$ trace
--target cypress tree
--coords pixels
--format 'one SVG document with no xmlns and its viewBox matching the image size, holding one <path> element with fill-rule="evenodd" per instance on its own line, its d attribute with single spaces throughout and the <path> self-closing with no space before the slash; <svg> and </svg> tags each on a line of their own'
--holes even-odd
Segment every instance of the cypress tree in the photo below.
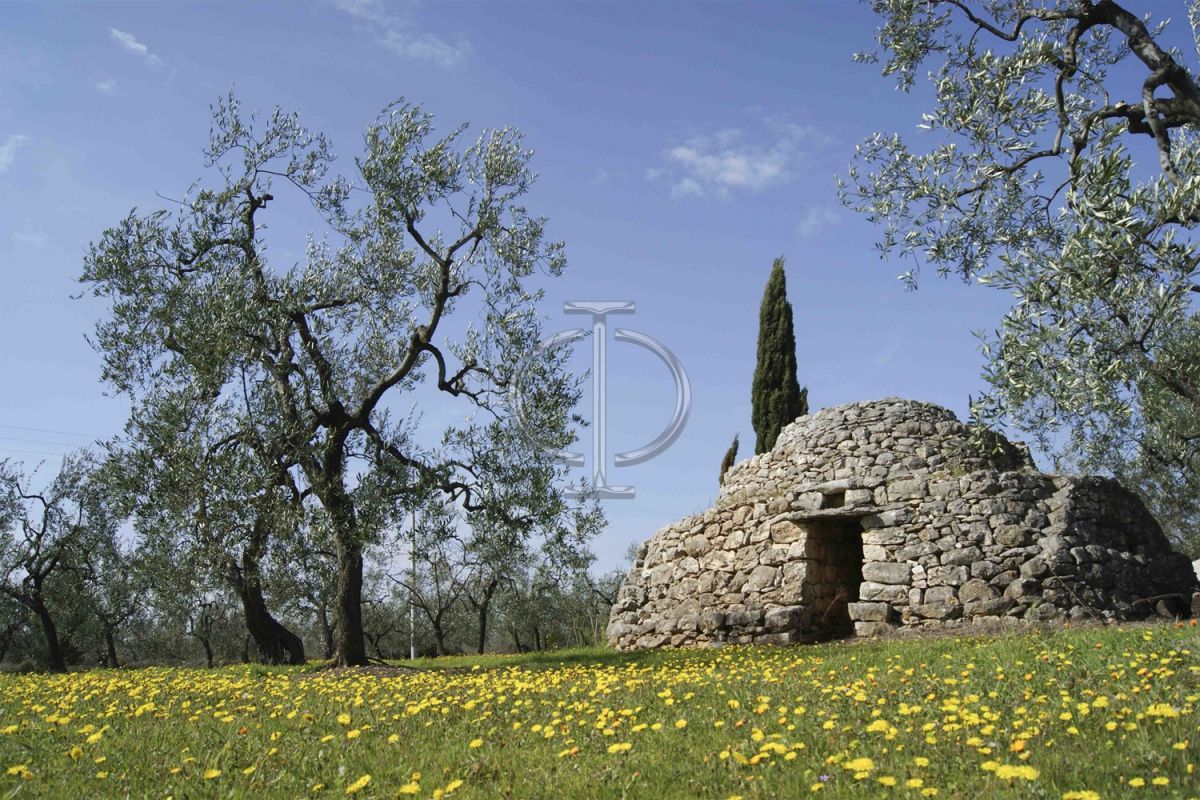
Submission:
<svg viewBox="0 0 1200 800">
<path fill-rule="evenodd" d="M 756 436 L 755 454 L 760 454 L 772 449 L 782 428 L 797 418 L 808 413 L 807 388 L 801 389 L 798 384 L 792 309 L 787 299 L 783 256 L 775 259 L 764 293 L 760 313 L 756 366 L 752 386 L 752 421 Z"/>
<path fill-rule="evenodd" d="M 723 485 L 726 472 L 734 465 L 739 447 L 738 435 L 735 434 L 732 444 L 725 454 L 721 464 L 719 480 L 719 485 Z"/>
</svg>

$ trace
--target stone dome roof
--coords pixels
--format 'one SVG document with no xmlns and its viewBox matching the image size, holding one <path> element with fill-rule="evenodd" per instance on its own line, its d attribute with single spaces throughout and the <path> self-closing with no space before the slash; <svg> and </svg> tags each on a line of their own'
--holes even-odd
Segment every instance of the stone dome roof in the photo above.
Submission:
<svg viewBox="0 0 1200 800">
<path fill-rule="evenodd" d="M 997 434 L 988 434 L 989 451 L 981 450 L 973 440 L 973 427 L 960 421 L 951 410 L 931 403 L 889 397 L 884 399 L 838 405 L 799 418 L 782 430 L 773 449 L 734 466 L 727 474 L 718 505 L 761 497 L 778 497 L 781 490 L 799 491 L 811 485 L 839 481 L 869 486 L 911 475 L 920 476 L 935 472 L 961 473 L 982 469 L 1011 470 L 1035 467 L 1026 447 L 1012 443 Z"/>
</svg>

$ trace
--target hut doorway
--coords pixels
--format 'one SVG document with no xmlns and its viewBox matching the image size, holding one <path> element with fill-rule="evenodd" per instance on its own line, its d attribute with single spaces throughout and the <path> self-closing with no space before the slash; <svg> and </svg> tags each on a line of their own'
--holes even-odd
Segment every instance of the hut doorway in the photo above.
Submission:
<svg viewBox="0 0 1200 800">
<path fill-rule="evenodd" d="M 815 627 L 827 635 L 836 636 L 853 634 L 854 627 L 849 615 L 848 604 L 859 600 L 859 590 L 862 582 L 863 548 L 861 519 L 856 516 L 811 519 L 804 522 L 808 532 L 806 547 L 809 564 L 809 576 Z"/>
</svg>

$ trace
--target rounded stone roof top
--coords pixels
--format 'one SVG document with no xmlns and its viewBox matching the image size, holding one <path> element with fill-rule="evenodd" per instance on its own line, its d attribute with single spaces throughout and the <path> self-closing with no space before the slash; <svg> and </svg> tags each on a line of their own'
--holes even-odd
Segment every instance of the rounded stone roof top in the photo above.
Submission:
<svg viewBox="0 0 1200 800">
<path fill-rule="evenodd" d="M 889 397 L 884 399 L 843 404 L 801 417 L 782 430 L 773 449 L 734 466 L 727 474 L 721 493 L 744 499 L 752 494 L 772 497 L 813 484 L 846 479 L 874 484 L 908 475 L 945 471 L 1004 470 L 1034 467 L 1026 449 L 992 434 L 992 452 L 982 452 L 972 444 L 972 427 L 960 421 L 951 410 L 931 403 Z"/>
</svg>

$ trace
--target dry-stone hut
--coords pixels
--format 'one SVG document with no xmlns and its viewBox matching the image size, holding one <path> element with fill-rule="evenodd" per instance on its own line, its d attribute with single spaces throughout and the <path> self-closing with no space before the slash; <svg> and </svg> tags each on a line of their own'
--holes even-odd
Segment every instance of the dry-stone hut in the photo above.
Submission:
<svg viewBox="0 0 1200 800">
<path fill-rule="evenodd" d="M 774 449 L 731 468 L 714 508 L 665 527 L 643 546 L 619 593 L 607 631 L 611 645 L 624 649 L 725 643 L 807 641 L 832 635 L 973 625 L 983 629 L 1040 620 L 1186 615 L 1198 580 L 1187 557 L 1172 551 L 1160 528 L 1137 497 L 1109 478 L 1040 474 L 1025 448 L 997 438 L 988 456 L 970 446 L 970 428 L 936 405 L 892 398 L 833 407 L 799 419 L 783 430 Z"/>
</svg>

